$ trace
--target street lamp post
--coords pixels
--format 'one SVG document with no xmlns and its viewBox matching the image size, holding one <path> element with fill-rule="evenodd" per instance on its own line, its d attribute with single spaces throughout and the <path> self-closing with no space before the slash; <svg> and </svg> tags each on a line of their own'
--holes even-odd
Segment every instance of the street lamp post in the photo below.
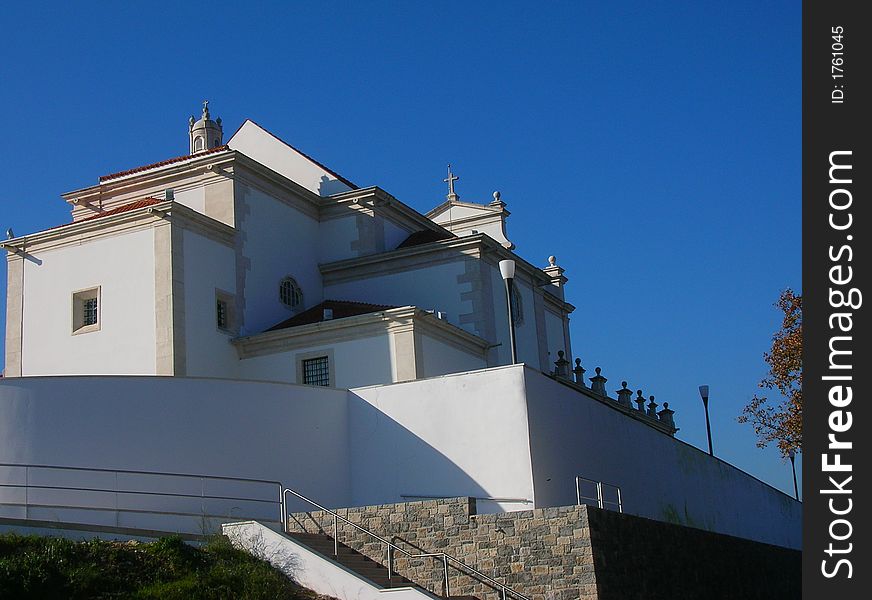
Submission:
<svg viewBox="0 0 872 600">
<path fill-rule="evenodd" d="M 796 500 L 799 501 L 798 487 L 797 482 L 795 464 L 795 451 L 792 447 L 788 452 L 788 454 L 792 468 L 793 480 L 795 495 Z"/>
<path fill-rule="evenodd" d="M 515 327 L 512 312 L 512 296 L 511 292 L 515 271 L 515 260 L 503 260 L 499 262 L 500 273 L 505 282 L 509 328 L 509 333 L 510 339 L 512 364 L 517 364 L 517 354 L 515 336 Z"/>
<path fill-rule="evenodd" d="M 711 433 L 708 405 L 709 395 L 709 385 L 701 385 L 699 388 L 699 392 L 703 402 L 705 411 L 706 425 L 708 442 L 709 454 L 713 456 L 712 436 Z"/>
</svg>

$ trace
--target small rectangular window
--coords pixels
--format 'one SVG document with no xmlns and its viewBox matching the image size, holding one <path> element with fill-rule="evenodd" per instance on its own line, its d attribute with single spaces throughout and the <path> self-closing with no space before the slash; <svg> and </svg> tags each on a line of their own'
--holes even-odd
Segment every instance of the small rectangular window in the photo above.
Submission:
<svg viewBox="0 0 872 600">
<path fill-rule="evenodd" d="M 315 357 L 317 358 L 305 359 L 302 361 L 303 383 L 307 385 L 326 386 L 330 386 L 329 360 L 327 356 Z"/>
<path fill-rule="evenodd" d="M 235 323 L 235 318 L 234 297 L 232 294 L 216 289 L 215 300 L 215 313 L 216 325 L 219 330 L 225 333 L 234 333 Z"/>
<path fill-rule="evenodd" d="M 74 292 L 72 298 L 72 333 L 76 334 L 92 332 L 100 330 L 100 287 Z"/>
</svg>

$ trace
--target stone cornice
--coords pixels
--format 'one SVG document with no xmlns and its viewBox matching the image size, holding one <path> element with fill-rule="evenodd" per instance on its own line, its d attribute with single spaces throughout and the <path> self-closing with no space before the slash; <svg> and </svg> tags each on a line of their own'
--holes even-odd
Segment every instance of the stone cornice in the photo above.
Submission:
<svg viewBox="0 0 872 600">
<path fill-rule="evenodd" d="M 77 245 L 97 239 L 123 234 L 155 226 L 168 219 L 177 220 L 180 226 L 195 231 L 221 243 L 232 246 L 235 233 L 233 228 L 178 203 L 168 201 L 95 219 L 74 222 L 54 228 L 3 242 L 2 247 L 12 251 L 7 257 L 9 261 L 23 251 L 30 253 Z"/>
<path fill-rule="evenodd" d="M 379 187 L 373 186 L 330 195 L 328 199 L 335 201 L 324 206 L 321 217 L 323 221 L 345 216 L 349 207 L 356 207 L 372 209 L 375 213 L 410 231 L 430 230 L 450 234 L 443 227 L 435 223 Z"/>
<path fill-rule="evenodd" d="M 321 264 L 319 268 L 324 278 L 324 285 L 329 285 L 337 282 L 368 278 L 379 274 L 417 268 L 456 260 L 465 255 L 487 260 L 489 264 L 496 266 L 500 260 L 511 259 L 516 261 L 516 273 L 525 276 L 536 286 L 550 285 L 550 278 L 540 269 L 506 249 L 484 233 L 469 236 L 459 237 L 399 249 L 387 252 Z"/>
<path fill-rule="evenodd" d="M 427 212 L 424 216 L 430 219 L 443 213 L 454 206 L 469 208 L 491 213 L 495 216 L 503 215 L 507 216 L 511 213 L 505 208 L 505 204 L 501 203 L 497 205 L 470 203 L 470 202 L 446 200 L 436 207 Z M 474 219 L 483 218 L 481 216 L 467 218 Z"/>
<path fill-rule="evenodd" d="M 476 355 L 484 356 L 489 342 L 437 318 L 413 306 L 407 306 L 361 315 L 326 321 L 237 338 L 232 341 L 242 359 L 292 350 L 297 350 L 403 331 L 418 329 L 424 334 Z"/>
</svg>

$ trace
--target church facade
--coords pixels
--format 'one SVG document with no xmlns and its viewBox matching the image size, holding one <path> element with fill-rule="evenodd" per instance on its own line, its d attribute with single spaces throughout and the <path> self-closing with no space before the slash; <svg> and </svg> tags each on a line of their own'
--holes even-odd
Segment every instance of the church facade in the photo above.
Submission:
<svg viewBox="0 0 872 600">
<path fill-rule="evenodd" d="M 628 513 L 790 547 L 800 546 L 802 505 L 776 489 L 680 440 L 670 404 L 611 383 L 599 368 L 586 374 L 570 343 L 566 278 L 553 257 L 539 267 L 516 255 L 505 225 L 509 213 L 498 192 L 484 204 L 461 201 L 449 166 L 446 200 L 424 216 L 378 187 L 359 187 L 249 120 L 224 142 L 222 123 L 204 106 L 201 118 L 188 123 L 190 154 L 100 177 L 97 185 L 63 194 L 72 211 L 71 223 L 4 241 L 8 264 L 5 375 L 0 381 L 0 519 L 59 521 L 97 517 L 141 527 L 145 508 L 118 509 L 118 475 L 168 473 L 278 481 L 334 508 L 464 496 L 475 498 L 482 513 L 566 506 L 583 500 L 580 481 L 619 491 L 617 507 Z M 105 497 L 72 492 L 109 484 Z M 125 491 L 127 502 L 148 501 L 141 491 Z M 37 470 L 47 479 L 27 494 Z"/>
<path fill-rule="evenodd" d="M 498 199 L 483 205 L 459 201 L 450 171 L 448 200 L 426 217 L 377 187 L 359 188 L 249 120 L 224 144 L 221 124 L 204 108 L 202 117 L 188 127 L 192 154 L 101 177 L 97 185 L 62 195 L 72 208 L 72 223 L 7 241 L 9 279 L 6 330 L 6 376 L 94 374 L 204 376 L 321 384 L 342 387 L 389 383 L 506 364 L 510 361 L 506 293 L 497 262 L 510 258 L 517 263 L 513 293 L 518 360 L 549 372 L 560 351 L 571 357 L 568 320 L 573 307 L 564 300 L 562 271 L 555 265 L 539 268 L 515 255 L 505 235 L 506 206 Z"/>
</svg>

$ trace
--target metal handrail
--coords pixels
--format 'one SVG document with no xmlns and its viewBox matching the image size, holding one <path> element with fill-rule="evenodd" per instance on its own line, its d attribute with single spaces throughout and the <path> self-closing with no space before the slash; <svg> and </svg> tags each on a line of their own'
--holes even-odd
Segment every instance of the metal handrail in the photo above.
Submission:
<svg viewBox="0 0 872 600">
<path fill-rule="evenodd" d="M 617 506 L 618 512 L 622 513 L 622 498 L 621 489 L 619 486 L 579 476 L 576 476 L 576 482 L 577 504 L 582 505 L 582 499 L 589 500 L 597 500 L 597 508 L 604 509 L 606 504 L 613 504 Z M 596 498 L 589 496 L 582 496 L 580 484 L 581 480 L 596 485 L 597 494 Z M 617 501 L 605 501 L 603 495 L 603 486 L 607 486 L 616 489 Z"/>
<path fill-rule="evenodd" d="M 78 492 L 92 492 L 114 494 L 116 498 L 115 507 L 102 507 L 75 506 L 76 510 L 112 511 L 119 513 L 151 514 L 173 516 L 189 516 L 205 518 L 222 518 L 228 515 L 214 515 L 203 512 L 199 513 L 118 507 L 117 495 L 156 496 L 179 498 L 198 498 L 212 500 L 225 500 L 278 505 L 280 513 L 278 523 L 284 522 L 286 512 L 284 507 L 281 482 L 270 480 L 225 476 L 199 475 L 180 473 L 138 470 L 78 467 L 40 464 L 0 463 L 0 467 L 24 469 L 25 483 L 0 483 L 0 488 L 23 489 L 25 494 L 24 502 L 0 502 L 0 506 L 23 506 L 27 517 L 28 508 L 65 508 L 63 504 L 40 504 L 30 502 L 29 490 L 62 490 Z M 199 494 L 175 492 L 162 492 L 132 489 L 117 489 L 117 478 L 118 474 L 152 476 L 198 480 L 203 484 L 207 480 L 262 484 L 273 486 L 279 491 L 279 498 L 275 500 L 206 494 L 204 490 Z M 30 474 L 31 470 L 48 470 L 114 474 L 116 478 L 116 487 L 83 487 L 60 485 L 35 485 L 30 483 Z"/>
<path fill-rule="evenodd" d="M 532 600 L 527 597 L 493 578 L 468 565 L 459 559 L 444 552 L 413 554 L 367 529 L 351 521 L 332 510 L 289 488 L 285 488 L 283 494 L 283 505 L 287 506 L 286 498 L 289 493 L 331 515 L 333 519 L 334 556 L 338 556 L 338 529 L 337 522 L 340 520 L 386 545 L 388 578 L 391 579 L 393 574 L 392 564 L 393 550 L 398 551 L 410 559 L 429 558 L 441 558 L 443 563 L 445 597 L 450 597 L 448 568 L 450 562 L 460 566 L 466 575 L 473 575 L 486 584 L 501 591 L 503 600 L 510 594 L 522 600 Z M 288 534 L 287 514 L 283 522 L 283 529 Z"/>
</svg>

